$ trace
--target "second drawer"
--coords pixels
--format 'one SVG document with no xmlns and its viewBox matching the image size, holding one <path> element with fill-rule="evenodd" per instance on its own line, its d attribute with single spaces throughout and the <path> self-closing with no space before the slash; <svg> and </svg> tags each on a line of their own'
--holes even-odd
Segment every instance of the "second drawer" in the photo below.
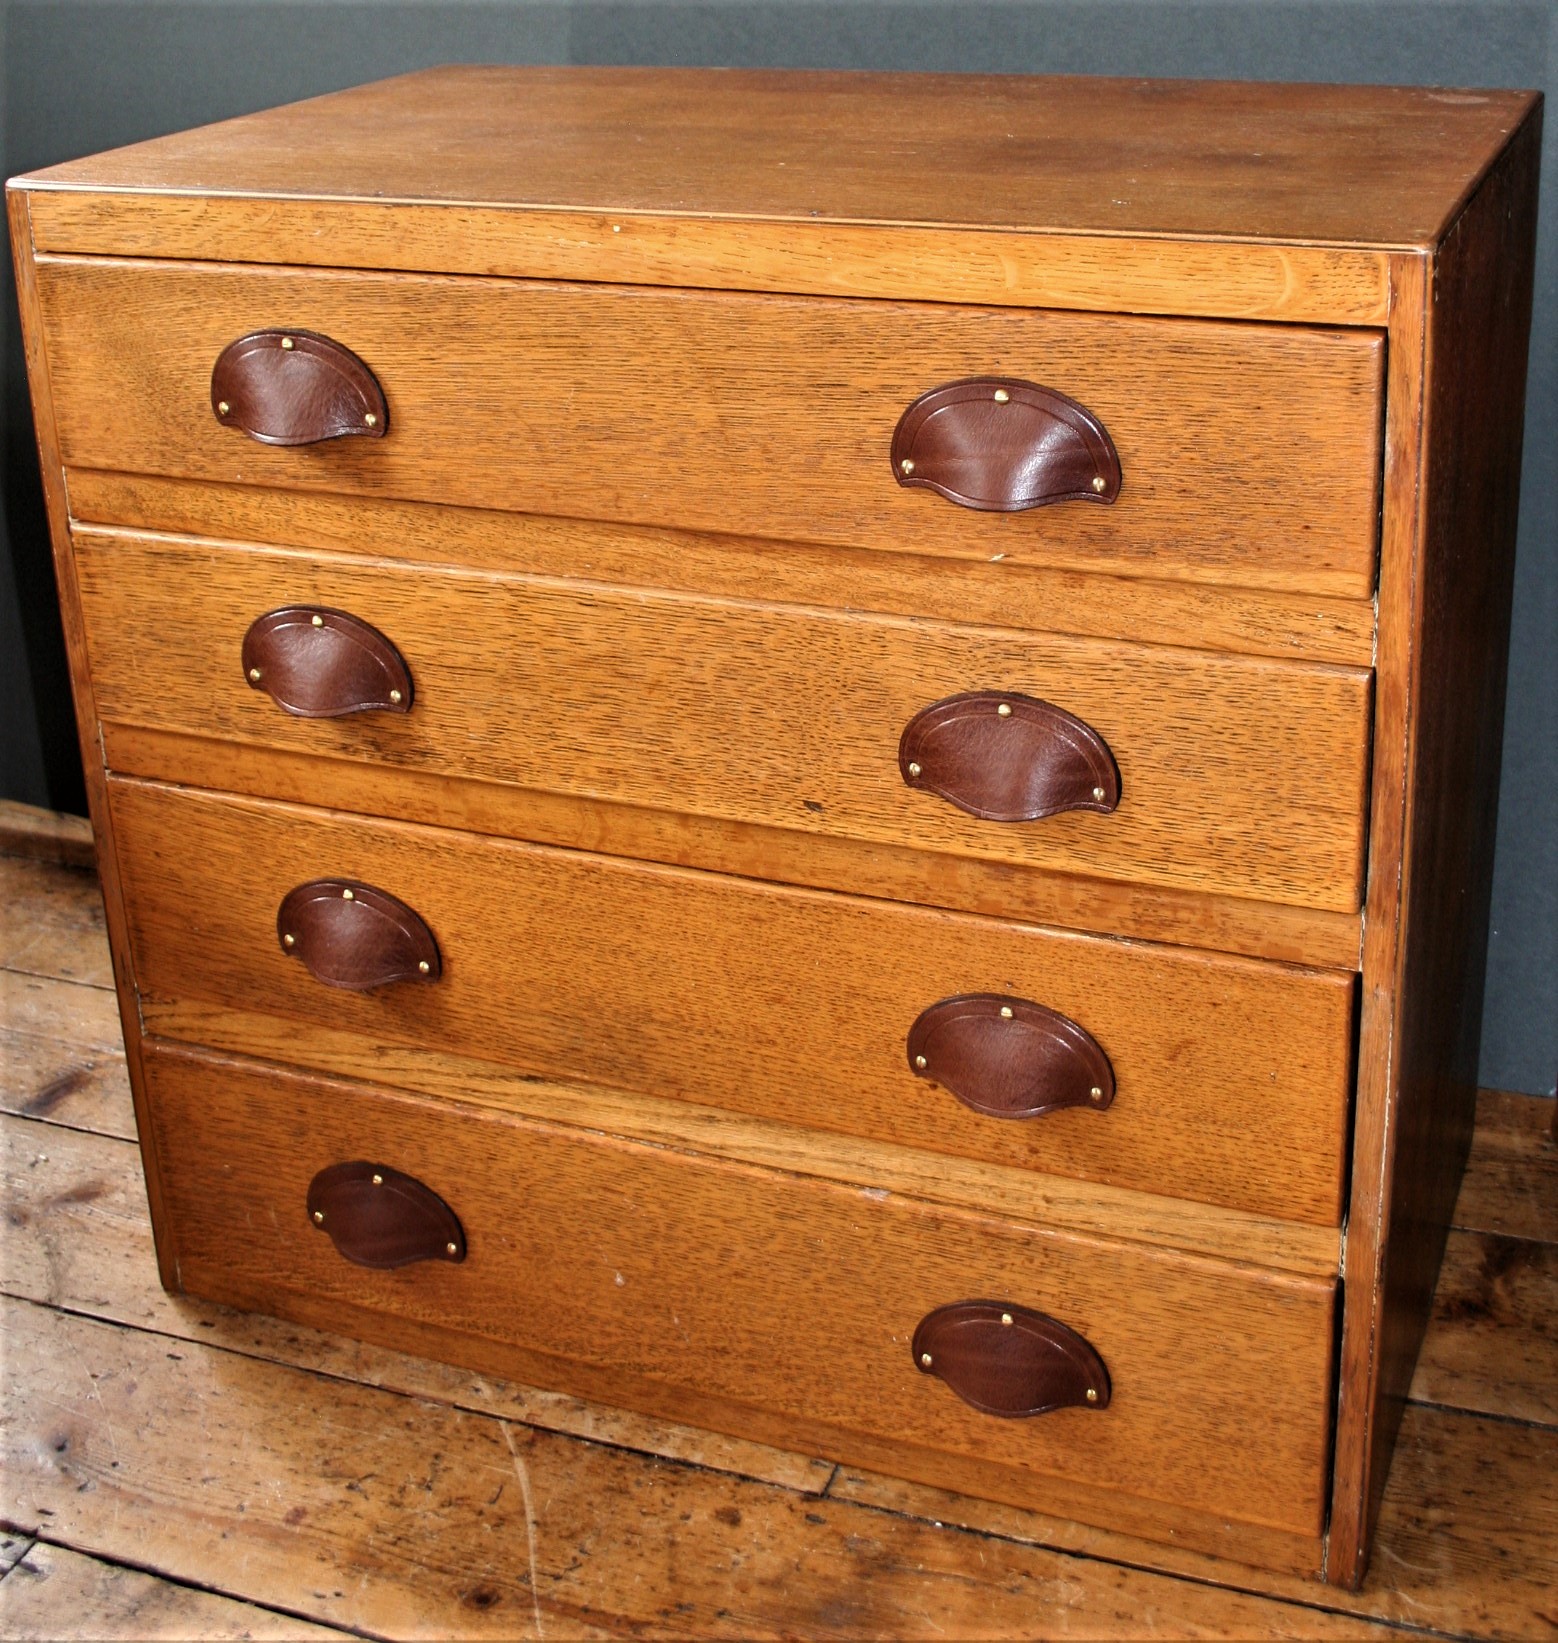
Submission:
<svg viewBox="0 0 1558 1643">
<path fill-rule="evenodd" d="M 150 1025 L 192 1005 L 200 1037 L 214 1032 L 211 1013 L 227 1007 L 278 1023 L 267 1053 L 307 1063 L 310 1026 L 361 1038 L 360 1075 L 382 1076 L 378 1046 L 401 1044 L 494 1062 L 527 1075 L 605 1085 L 834 1132 L 1329 1226 L 1340 1218 L 1354 983 L 1350 975 L 1072 934 L 940 911 L 116 779 L 110 795 L 138 984 Z M 966 1096 L 1014 1076 L 1002 1035 L 1028 1029 L 1028 1003 L 1065 1016 L 1095 1041 L 1114 1083 L 1113 1103 L 1011 1119 L 972 1109 L 934 1080 L 950 1040 L 920 1040 L 928 1064 L 917 1077 L 907 1036 L 929 1006 L 968 995 L 988 995 L 973 1037 L 951 1045 L 959 1064 L 949 1081 Z M 304 951 L 280 946 L 277 913 L 290 891 L 317 880 L 342 880 L 388 892 L 424 919 L 436 947 L 429 974 L 359 992 L 321 983 L 306 966 L 323 938 L 298 930 Z"/>
</svg>

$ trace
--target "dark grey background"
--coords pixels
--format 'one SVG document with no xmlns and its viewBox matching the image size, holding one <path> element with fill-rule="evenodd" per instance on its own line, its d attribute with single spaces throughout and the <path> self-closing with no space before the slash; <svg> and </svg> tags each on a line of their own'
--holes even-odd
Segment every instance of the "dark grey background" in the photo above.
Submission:
<svg viewBox="0 0 1558 1643">
<path fill-rule="evenodd" d="M 1361 81 L 1550 88 L 1558 81 L 1558 9 L 1552 1 L 1224 0 L 1007 0 L 1003 3 L 727 0 L 698 4 L 492 1 L 410 4 L 365 0 L 0 0 L 0 171 L 5 174 L 433 63 L 453 61 L 701 64 Z M 1509 693 L 1481 1067 L 1485 1085 L 1551 1094 L 1558 1071 L 1558 421 L 1558 254 L 1558 112 L 1548 116 Z M 3 513 L 0 523 L 0 796 L 72 810 L 84 806 L 6 258 Z"/>
</svg>

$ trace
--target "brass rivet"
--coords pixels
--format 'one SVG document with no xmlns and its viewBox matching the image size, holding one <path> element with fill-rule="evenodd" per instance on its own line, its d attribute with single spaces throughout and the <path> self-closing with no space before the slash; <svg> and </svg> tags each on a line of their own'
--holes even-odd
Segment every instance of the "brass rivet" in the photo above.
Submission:
<svg viewBox="0 0 1558 1643">
<path fill-rule="evenodd" d="M 928 1066 L 927 1058 L 923 1055 L 916 1055 L 915 1060 L 915 1067 L 922 1070 Z"/>
<path fill-rule="evenodd" d="M 1090 1090 L 1090 1097 L 1096 1101 L 1103 1099 L 1103 1092 L 1100 1086 L 1093 1086 Z"/>
<path fill-rule="evenodd" d="M 922 1365 L 928 1368 L 932 1365 L 933 1360 L 931 1353 L 922 1353 L 921 1358 Z"/>
<path fill-rule="evenodd" d="M 445 1247 L 448 1255 L 453 1256 L 458 1253 L 458 1247 L 456 1243 L 452 1242 L 448 1242 Z"/>
<path fill-rule="evenodd" d="M 262 676 L 260 668 L 250 668 L 248 676 L 251 681 L 258 683 Z"/>
<path fill-rule="evenodd" d="M 218 411 L 219 415 L 224 416 L 228 415 L 230 411 L 230 407 L 229 403 L 225 401 L 218 402 Z"/>
<path fill-rule="evenodd" d="M 1094 1388 L 1089 1388 L 1086 1393 L 1086 1398 L 1089 1403 L 1096 1403 L 1098 1399 L 1098 1393 Z"/>
<path fill-rule="evenodd" d="M 1002 1005 L 1000 1009 L 1000 1015 L 1002 1019 L 1008 1020 L 1013 1019 L 1013 1009 L 1008 1005 Z"/>
<path fill-rule="evenodd" d="M 993 397 L 996 404 L 1005 404 L 1009 402 L 1009 392 L 1003 388 L 997 388 L 994 392 Z"/>
<path fill-rule="evenodd" d="M 1096 802 L 1105 800 L 1105 789 L 1101 786 L 1095 786 L 1092 791 L 1092 795 Z"/>
<path fill-rule="evenodd" d="M 921 773 L 921 767 L 917 762 L 912 762 L 907 766 L 909 775 L 913 777 L 918 777 Z"/>
<path fill-rule="evenodd" d="M 997 707 L 998 716 L 1005 718 L 1009 718 L 1013 712 L 1010 704 L 1003 702 Z"/>
<path fill-rule="evenodd" d="M 313 1219 L 315 1223 L 322 1224 L 325 1218 L 322 1211 L 317 1210 L 313 1212 Z"/>
<path fill-rule="evenodd" d="M 376 1185 L 383 1185 L 383 1175 L 375 1172 L 372 1176 L 372 1184 Z"/>
<path fill-rule="evenodd" d="M 324 624 L 322 616 L 316 613 L 311 618 L 311 624 L 316 628 L 322 628 Z"/>
<path fill-rule="evenodd" d="M 344 900 L 354 900 L 354 893 L 351 888 L 347 887 L 343 889 L 342 895 Z"/>
<path fill-rule="evenodd" d="M 398 689 L 392 688 L 389 693 L 389 699 L 392 704 L 399 704 L 402 699 L 402 692 Z"/>
<path fill-rule="evenodd" d="M 280 345 L 283 350 L 292 350 L 295 346 L 293 338 L 285 335 L 281 340 Z"/>
<path fill-rule="evenodd" d="M 425 975 L 430 973 L 430 965 L 429 961 L 421 960 L 418 966 L 420 973 Z"/>
<path fill-rule="evenodd" d="M 914 469 L 914 462 L 908 458 L 903 458 L 900 463 L 901 472 L 905 475 L 909 475 L 913 473 Z"/>
<path fill-rule="evenodd" d="M 1014 1322 L 1012 1313 L 1004 1312 L 1001 1315 L 1001 1322 L 1003 1326 L 1011 1326 Z"/>
<path fill-rule="evenodd" d="M 282 936 L 284 946 L 291 949 L 295 944 L 295 937 L 292 933 L 287 933 Z"/>
<path fill-rule="evenodd" d="M 377 425 L 377 418 L 375 413 L 369 412 L 364 415 L 365 425 L 371 428 Z"/>
<path fill-rule="evenodd" d="M 1100 475 L 1095 477 L 1092 482 L 1092 487 L 1096 493 L 1102 493 L 1106 488 L 1107 482 L 1104 477 Z"/>
</svg>

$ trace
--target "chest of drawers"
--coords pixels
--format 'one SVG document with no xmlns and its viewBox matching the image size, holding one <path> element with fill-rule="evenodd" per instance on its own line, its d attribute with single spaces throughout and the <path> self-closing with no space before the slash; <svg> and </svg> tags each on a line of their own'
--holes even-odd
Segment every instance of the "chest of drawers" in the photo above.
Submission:
<svg viewBox="0 0 1558 1643">
<path fill-rule="evenodd" d="M 1541 99 L 1517 93 L 819 75 L 447 68 L 153 142 L 13 181 L 8 203 L 61 594 L 160 1264 L 168 1287 L 1239 1561 L 1359 1580 L 1470 1131 L 1518 479 Z"/>
</svg>

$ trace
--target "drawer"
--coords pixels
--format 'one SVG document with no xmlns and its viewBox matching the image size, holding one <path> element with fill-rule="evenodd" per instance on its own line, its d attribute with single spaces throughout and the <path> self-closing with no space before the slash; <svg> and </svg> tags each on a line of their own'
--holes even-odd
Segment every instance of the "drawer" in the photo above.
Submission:
<svg viewBox="0 0 1558 1643">
<path fill-rule="evenodd" d="M 1001 1497 L 1126 1524 L 1153 1518 L 1173 1536 L 1213 1516 L 1306 1537 L 1320 1532 L 1326 1471 L 1334 1285 L 1111 1240 L 1070 1235 L 816 1181 L 149 1044 L 145 1066 L 160 1185 L 181 1284 L 208 1297 L 340 1327 L 414 1350 L 434 1337 L 444 1357 L 667 1413 L 757 1436 L 779 1430 L 798 1446 L 956 1488 L 978 1479 Z M 1051 1317 L 1089 1342 L 1108 1379 L 1101 1403 L 1006 1420 L 975 1409 L 910 1355 L 916 1329 L 932 1310 L 977 1298 Z M 416 1239 L 375 1203 L 347 1205 L 316 1178 L 343 1162 L 410 1175 L 453 1214 L 453 1224 L 425 1205 Z M 360 1258 L 433 1236 L 434 1257 L 390 1270 L 369 1269 L 337 1253 L 336 1236 Z"/>
<path fill-rule="evenodd" d="M 499 1063 L 526 1075 L 607 1085 L 808 1127 L 1330 1226 L 1340 1219 L 1354 977 L 1045 929 L 317 811 L 114 780 L 110 798 L 141 1005 L 150 1029 L 309 1063 L 311 1028 L 359 1046 L 353 1072 L 394 1082 L 438 1076 L 422 1051 Z M 373 922 L 369 909 L 330 906 L 289 957 L 278 944 L 278 908 L 299 884 L 342 878 L 387 892 L 421 916 L 436 943 L 440 976 L 355 991 L 322 983 L 308 967 L 334 964 L 335 942 Z M 928 1067 L 916 1077 L 907 1037 L 928 1008 L 968 995 L 992 995 L 949 1040 L 921 1027 Z M 1034 1003 L 1078 1026 L 1102 1054 L 1109 1106 L 1064 1107 L 1026 1118 L 994 1115 L 1085 1095 L 1098 1064 L 1072 1034 L 1023 1008 Z"/>
<path fill-rule="evenodd" d="M 442 569 L 80 528 L 75 538 L 97 709 L 102 720 L 808 834 L 909 847 L 919 852 L 1350 913 L 1360 906 L 1371 677 L 1368 671 L 814 609 Z M 980 819 L 931 792 L 907 787 L 898 759 L 903 730 L 924 708 L 969 691 L 1013 692 L 1057 704 L 1101 736 L 1118 768 L 1121 800 L 1110 815 L 1082 809 L 1026 823 Z M 300 720 L 245 680 L 241 653 L 246 629 L 266 611 L 302 603 L 350 612 L 389 638 L 415 680 L 411 711 Z"/>
<path fill-rule="evenodd" d="M 37 271 L 62 455 L 68 465 L 667 526 L 988 561 L 996 555 L 1063 566 L 1363 597 L 1373 589 L 1380 472 L 1383 340 L 1376 332 L 956 306 L 320 271 L 41 258 Z M 976 511 L 896 480 L 891 449 L 895 426 L 910 403 L 941 384 L 986 375 L 1036 382 L 1081 404 L 1103 423 L 1118 453 L 1124 483 L 1113 505 L 1079 500 L 1012 514 Z M 232 340 L 276 326 L 323 333 L 361 358 L 387 396 L 387 435 L 287 449 L 264 446 L 219 423 L 211 405 L 211 368 Z M 983 451 L 996 435 L 977 427 L 953 438 Z"/>
</svg>

